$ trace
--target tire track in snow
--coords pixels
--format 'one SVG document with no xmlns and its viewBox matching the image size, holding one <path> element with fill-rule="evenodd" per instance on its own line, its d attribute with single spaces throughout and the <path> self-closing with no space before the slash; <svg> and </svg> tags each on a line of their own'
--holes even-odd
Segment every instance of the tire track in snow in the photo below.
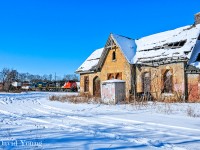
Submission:
<svg viewBox="0 0 200 150">
<path fill-rule="evenodd" d="M 145 122 L 133 120 L 124 119 L 120 118 L 116 118 L 105 116 L 100 118 L 104 118 L 112 120 L 119 121 L 134 123 L 135 125 L 135 123 L 139 124 L 138 123 L 142 125 L 148 125 L 152 126 L 165 127 L 164 129 L 167 128 L 180 129 L 185 131 L 186 130 L 192 131 L 196 131 L 200 132 L 200 130 L 199 129 L 195 129 L 183 127 L 168 125 L 160 124 L 149 122 Z M 173 136 L 186 138 L 194 140 L 200 140 L 200 136 L 192 136 L 176 133 L 172 132 L 158 131 L 157 129 L 156 133 L 163 134 L 165 134 Z M 163 130 L 163 128 L 159 128 L 162 130 Z M 148 128 L 150 127 L 146 127 L 146 129 Z M 151 128 L 149 129 L 153 129 L 153 130 L 155 129 Z M 129 127 L 128 125 L 127 127 Z"/>
<path fill-rule="evenodd" d="M 120 140 L 132 143 L 133 142 L 137 144 L 144 144 L 148 146 L 155 146 L 154 143 L 160 144 L 157 142 L 159 141 L 155 141 L 143 138 L 137 138 L 125 135 L 125 133 L 119 134 L 118 130 L 117 133 L 112 131 L 113 132 L 109 132 L 103 131 L 97 128 L 89 129 L 91 128 L 76 127 L 69 125 L 60 124 L 59 121 L 61 121 L 61 120 L 53 118 L 51 118 L 51 123 L 50 121 L 46 121 L 42 119 L 35 118 L 29 117 L 25 117 L 15 114 L 14 113 L 2 110 L 0 110 L 0 113 L 11 116 L 22 118 L 29 121 L 34 122 L 41 123 L 41 125 L 48 125 L 47 128 L 49 127 L 52 128 L 57 127 L 61 127 L 73 132 L 76 131 L 88 134 L 95 136 L 100 136 L 113 139 L 116 140 Z M 99 124 L 105 126 L 119 127 L 116 129 L 124 128 L 120 126 L 115 124 L 103 123 L 98 121 L 90 120 L 82 117 L 76 116 L 78 117 L 72 116 L 66 116 L 66 118 L 68 118 L 72 120 L 76 120 L 84 122 L 88 123 L 92 123 Z M 59 110 L 70 113 L 68 111 L 54 107 L 53 106 L 54 110 Z M 48 113 L 48 112 L 38 109 L 34 109 L 39 112 Z M 139 130 L 137 128 L 132 126 L 127 126 L 130 128 L 135 130 Z M 163 144 L 161 141 L 160 145 L 161 143 L 164 147 L 166 145 L 168 148 L 169 144 Z M 50 107 L 47 107 L 52 109 L 51 105 Z M 76 114 L 74 113 L 72 112 L 72 114 Z M 103 118 L 105 117 L 100 117 Z M 59 123 L 54 123 L 57 122 Z M 52 111 L 51 113 L 53 113 Z M 55 114 L 57 114 L 56 112 Z"/>
<path fill-rule="evenodd" d="M 91 119 L 89 120 L 85 118 L 78 116 L 77 116 L 77 112 L 68 111 L 64 109 L 50 106 L 48 105 L 41 104 L 42 107 L 49 110 L 57 111 L 58 113 L 46 111 L 35 108 L 31 108 L 39 112 L 49 114 L 53 114 L 58 115 L 60 113 L 59 115 L 64 115 L 63 113 L 68 113 L 76 115 L 76 116 L 66 116 L 68 119 L 82 121 L 82 122 L 99 124 L 105 126 L 118 126 L 116 125 L 115 125 L 107 123 L 103 123 L 99 121 L 92 121 Z M 86 132 L 82 129 L 77 127 L 68 126 L 61 124 L 54 123 L 40 119 L 36 118 L 26 117 L 25 119 L 30 121 L 44 124 L 48 124 L 52 126 L 56 126 L 61 127 L 68 129 L 72 129 L 77 131 Z M 156 125 L 164 127 L 173 127 L 178 128 L 176 127 L 178 126 L 170 126 L 161 124 L 157 124 L 149 122 L 146 123 L 144 122 L 132 120 L 123 119 L 110 117 L 108 116 L 104 116 L 99 118 L 110 120 L 111 120 L 134 123 L 139 123 L 143 125 L 144 124 L 154 126 Z M 111 138 L 121 137 L 121 141 L 122 139 L 126 141 L 135 141 L 132 139 L 128 139 L 122 138 L 124 136 L 114 133 L 106 133 L 101 131 L 87 130 L 87 132 L 92 133 L 98 134 L 99 135 L 103 135 L 107 137 L 113 137 Z M 6 111 L 1 110 L 0 112 L 4 114 L 13 116 L 17 117 L 21 117 L 24 118 L 23 116 L 17 115 L 13 113 Z M 135 130 L 139 130 L 137 128 L 129 125 L 125 127 L 127 127 Z M 179 136 L 181 135 L 167 133 L 174 136 Z M 59 121 L 57 120 L 52 118 L 50 118 L 54 120 L 54 122 Z M 187 136 L 183 136 L 186 137 L 191 139 L 191 137 Z M 162 134 L 164 133 L 167 134 L 164 132 L 158 132 Z M 179 127 L 178 127 L 179 130 L 181 128 Z M 191 130 L 195 130 L 197 129 L 193 129 Z M 184 128 L 181 129 L 185 129 L 185 126 Z M 196 137 L 195 138 L 196 140 Z M 199 137 L 198 138 L 199 140 Z"/>
<path fill-rule="evenodd" d="M 166 127 L 177 129 L 187 130 L 196 131 L 200 132 L 200 129 L 196 129 L 185 127 L 175 126 L 171 125 L 167 125 L 158 123 L 148 122 L 139 121 L 126 119 L 119 118 L 115 118 L 107 116 L 102 116 L 104 117 L 100 117 L 102 118 L 114 120 L 119 121 L 121 121 L 133 123 L 137 123 L 149 125 L 155 126 Z"/>
<path fill-rule="evenodd" d="M 123 122 L 127 122 L 131 123 L 151 126 L 155 126 L 167 128 L 170 128 L 184 130 L 195 131 L 200 132 L 200 130 L 198 129 L 196 129 L 184 127 L 170 125 L 160 124 L 159 123 L 147 122 L 132 120 L 125 119 L 119 118 L 115 118 L 107 116 L 99 117 L 99 118 L 109 120 L 111 120 Z M 79 120 L 90 123 L 94 123 L 106 126 L 114 126 L 113 124 L 105 123 L 103 123 L 99 121 L 88 120 L 88 119 L 78 116 L 77 113 L 73 112 L 58 108 L 47 105 L 42 105 L 46 108 L 55 110 L 63 112 L 72 113 L 70 114 L 74 114 L 77 116 L 68 116 L 66 117 L 75 120 Z M 178 134 L 177 134 L 173 132 L 169 133 L 171 132 L 160 131 L 157 131 L 157 133 L 170 135 L 173 136 L 177 136 L 191 139 L 195 140 L 199 140 L 200 138 L 199 136 L 192 136 L 192 137 L 188 135 Z M 138 130 L 138 128 L 133 125 L 126 125 L 126 127 L 131 129 Z"/>
<path fill-rule="evenodd" d="M 42 123 L 46 125 L 47 124 L 51 125 L 52 129 L 55 126 L 64 128 L 68 130 L 69 131 L 78 131 L 84 133 L 86 133 L 94 135 L 98 135 L 106 137 L 107 137 L 111 138 L 109 137 L 115 138 L 116 136 L 115 134 L 111 133 L 103 133 L 99 132 L 89 129 L 79 127 L 75 127 L 61 124 L 49 122 L 50 121 L 45 121 L 41 119 L 28 117 L 25 117 L 18 115 L 15 114 L 7 111 L 4 111 L 0 110 L 0 114 L 1 113 L 5 115 L 13 116 L 22 118 L 33 122 Z M 52 121 L 55 120 L 53 121 L 58 121 L 58 119 L 52 119 Z"/>
<path fill-rule="evenodd" d="M 115 132 L 110 133 L 101 131 L 97 128 L 98 129 L 87 129 L 83 130 L 82 128 L 77 127 L 73 127 L 73 130 L 77 130 L 81 132 L 88 133 L 96 135 L 103 136 L 108 138 L 112 138 L 128 142 L 134 142 L 139 144 L 143 144 L 157 147 L 157 145 L 162 145 L 169 148 L 170 147 L 172 147 L 173 146 L 168 143 L 164 144 L 162 141 L 146 139 L 147 138 L 137 138 L 125 135 L 125 133 L 120 134 Z M 90 117 L 88 120 L 86 117 L 82 117 L 78 116 L 77 113 L 76 113 L 58 108 L 46 105 L 45 106 L 46 109 L 55 110 L 58 112 L 65 112 L 73 114 L 75 114 L 77 115 L 75 116 L 66 116 L 66 118 L 83 122 L 89 123 L 93 123 L 98 124 L 105 126 L 115 127 L 119 127 L 119 124 L 118 125 L 109 123 L 105 123 L 98 121 L 91 120 Z M 139 123 L 143 125 L 149 125 L 153 126 L 158 124 L 148 122 L 147 123 L 140 121 L 131 120 L 116 118 L 105 116 L 104 117 L 100 117 L 97 119 L 102 119 L 127 122 L 134 123 Z M 199 140 L 200 138 L 200 137 L 195 136 L 193 137 L 186 135 L 179 134 L 166 132 L 162 131 L 156 131 L 158 134 L 163 135 L 177 136 L 191 139 L 195 140 Z M 128 128 L 135 131 L 145 132 L 145 130 L 148 130 L 147 127 L 141 131 L 142 130 L 130 124 L 123 127 L 123 126 L 120 127 L 121 129 L 124 128 Z M 157 125 L 163 127 L 178 128 L 185 129 L 183 126 L 183 128 L 176 126 L 170 126 L 162 124 L 159 124 Z M 55 121 L 61 121 L 57 119 L 53 119 Z M 59 126 L 62 127 L 66 128 L 66 126 Z M 186 128 L 189 130 L 192 128 Z M 53 113 L 54 115 L 54 112 L 50 112 Z M 64 114 L 61 115 L 65 116 Z M 97 130 L 99 131 L 94 131 Z"/>
</svg>

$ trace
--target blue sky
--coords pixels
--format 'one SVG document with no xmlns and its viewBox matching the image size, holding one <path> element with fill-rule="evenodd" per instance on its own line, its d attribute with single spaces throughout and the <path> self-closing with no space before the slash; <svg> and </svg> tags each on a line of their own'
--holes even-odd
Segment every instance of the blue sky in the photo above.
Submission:
<svg viewBox="0 0 200 150">
<path fill-rule="evenodd" d="M 28 72 L 34 74 L 52 74 L 57 73 L 57 75 L 62 76 L 65 74 L 72 74 L 94 50 L 103 47 L 110 33 L 114 33 L 130 37 L 135 39 L 152 34 L 195 23 L 194 22 L 194 14 L 200 11 L 200 1 L 198 0 L 144 0 L 16 0 L 0 0 L 0 69 L 6 67 L 16 69 L 20 72 Z"/>
</svg>

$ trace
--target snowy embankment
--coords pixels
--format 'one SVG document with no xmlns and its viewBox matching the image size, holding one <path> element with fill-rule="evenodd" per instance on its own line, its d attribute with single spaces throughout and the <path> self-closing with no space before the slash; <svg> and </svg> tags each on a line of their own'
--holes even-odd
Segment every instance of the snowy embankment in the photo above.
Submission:
<svg viewBox="0 0 200 150">
<path fill-rule="evenodd" d="M 174 104 L 150 103 L 144 106 L 122 105 L 85 104 L 76 104 L 56 102 L 47 100 L 50 94 L 65 94 L 63 93 L 50 93 L 34 92 L 32 93 L 10 94 L 0 93 L 0 149 L 64 149 L 86 149 L 84 150 L 93 149 L 99 150 L 102 149 L 148 149 L 153 150 L 157 149 L 172 150 L 196 150 L 200 149 L 200 117 L 198 116 L 200 113 L 200 104 Z M 197 116 L 196 118 L 187 116 L 189 115 Z"/>
</svg>

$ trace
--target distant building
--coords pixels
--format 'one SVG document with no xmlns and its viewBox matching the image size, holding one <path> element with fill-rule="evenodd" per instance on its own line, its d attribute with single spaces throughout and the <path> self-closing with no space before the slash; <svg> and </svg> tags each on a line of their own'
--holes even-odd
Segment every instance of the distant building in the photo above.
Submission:
<svg viewBox="0 0 200 150">
<path fill-rule="evenodd" d="M 0 83 L 0 91 L 4 90 L 3 89 L 3 83 Z"/>
<path fill-rule="evenodd" d="M 126 99 L 131 95 L 139 93 L 148 94 L 150 93 L 155 99 L 162 100 L 172 99 L 177 100 L 200 101 L 200 29 L 200 13 L 195 15 L 195 23 L 192 25 L 182 27 L 172 30 L 152 35 L 136 40 L 123 36 L 111 33 L 104 47 L 94 51 L 75 72 L 80 74 L 80 93 L 88 93 L 95 96 L 100 96 L 101 88 L 101 82 L 112 79 L 119 79 L 125 81 L 126 89 Z"/>
<path fill-rule="evenodd" d="M 12 84 L 12 86 L 18 88 L 19 86 L 20 88 L 22 84 L 20 83 L 22 82 L 13 81 L 15 82 L 12 82 L 11 86 Z"/>
</svg>

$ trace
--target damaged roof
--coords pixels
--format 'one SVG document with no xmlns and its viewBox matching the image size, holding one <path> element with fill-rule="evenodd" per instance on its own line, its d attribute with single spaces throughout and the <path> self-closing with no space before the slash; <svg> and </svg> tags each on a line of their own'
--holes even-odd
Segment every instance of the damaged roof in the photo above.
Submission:
<svg viewBox="0 0 200 150">
<path fill-rule="evenodd" d="M 110 35 L 108 41 L 112 38 L 117 45 L 121 50 L 127 60 L 131 64 L 145 64 L 154 62 L 165 61 L 171 62 L 176 61 L 188 61 L 188 65 L 191 65 L 200 68 L 200 63 L 197 63 L 196 60 L 200 52 L 200 24 L 196 25 L 190 25 L 171 30 L 164 32 L 159 33 L 144 37 L 140 39 L 136 40 L 130 38 L 115 34 Z M 100 48 L 102 49 L 95 50 L 86 60 L 76 71 L 78 73 L 86 73 L 95 71 L 102 66 L 104 60 L 108 52 L 107 48 Z"/>
<path fill-rule="evenodd" d="M 185 26 L 177 29 L 159 33 L 145 37 L 135 41 L 137 45 L 137 52 L 135 56 L 133 58 L 132 63 L 145 63 L 151 61 L 157 61 L 162 59 L 177 60 L 186 59 L 190 59 L 193 49 L 196 43 L 198 37 L 200 33 L 200 25 L 191 25 L 189 26 Z"/>
<path fill-rule="evenodd" d="M 83 73 L 92 72 L 97 68 L 95 68 L 97 65 L 102 54 L 104 48 L 100 48 L 100 49 L 95 50 L 83 63 L 76 71 L 76 73 Z"/>
</svg>

